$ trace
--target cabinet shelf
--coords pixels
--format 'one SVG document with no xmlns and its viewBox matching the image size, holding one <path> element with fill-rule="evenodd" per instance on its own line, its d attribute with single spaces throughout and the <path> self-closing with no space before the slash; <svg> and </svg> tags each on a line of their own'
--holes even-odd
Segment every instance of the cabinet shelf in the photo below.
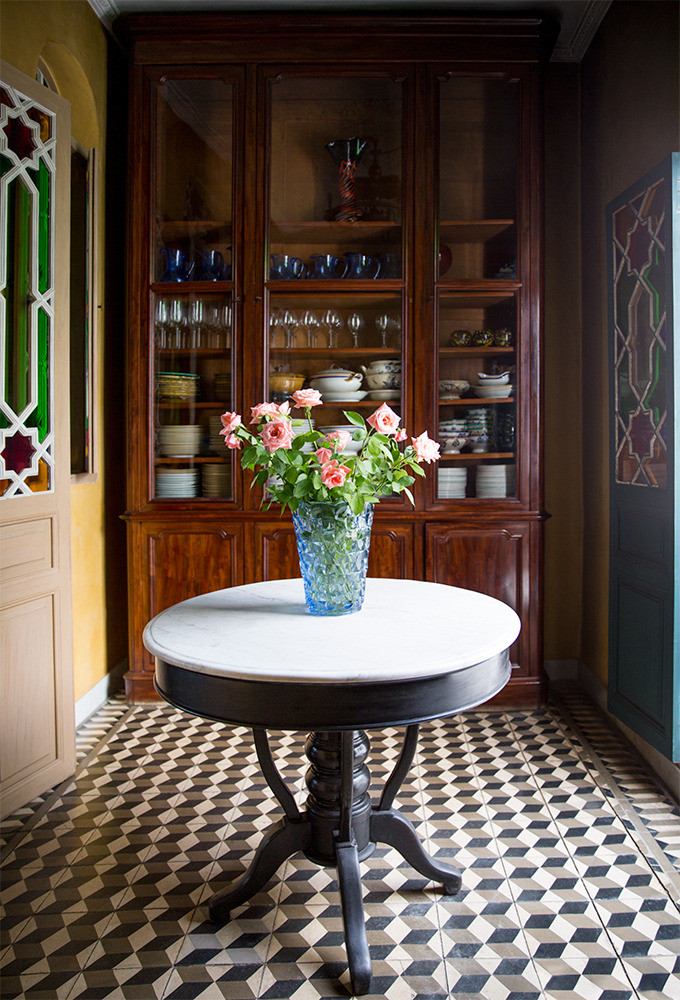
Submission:
<svg viewBox="0 0 680 1000">
<path fill-rule="evenodd" d="M 456 406 L 494 405 L 514 403 L 515 397 L 488 398 L 470 397 L 468 398 L 457 398 L 445 400 L 439 400 L 440 406 L 448 406 L 458 407 Z"/>
<path fill-rule="evenodd" d="M 213 295 L 223 296 L 227 293 L 233 291 L 233 281 L 202 281 L 189 279 L 185 281 L 166 282 L 158 281 L 152 283 L 151 288 L 154 293 L 164 295 L 174 295 L 200 294 L 204 296 Z"/>
<path fill-rule="evenodd" d="M 154 457 L 154 464 L 159 465 L 186 465 L 197 464 L 214 463 L 230 465 L 230 457 L 224 458 L 217 456 L 211 456 L 201 455 L 199 456 L 158 456 Z"/>
<path fill-rule="evenodd" d="M 441 347 L 439 350 L 440 357 L 448 358 L 452 357 L 461 358 L 489 357 L 514 354 L 516 348 L 512 347 L 457 347 Z"/>
<path fill-rule="evenodd" d="M 462 453 L 452 454 L 442 453 L 440 456 L 440 462 L 453 462 L 457 464 L 469 464 L 478 463 L 489 460 L 501 460 L 516 459 L 515 452 L 509 452 Z"/>
<path fill-rule="evenodd" d="M 501 279 L 486 279 L 452 280 L 440 279 L 437 283 L 441 298 L 446 300 L 448 306 L 455 304 L 456 308 L 467 307 L 484 309 L 511 299 L 514 294 L 522 288 L 521 282 L 515 280 Z"/>
<path fill-rule="evenodd" d="M 201 401 L 199 402 L 187 400 L 177 400 L 175 401 L 167 401 L 157 402 L 156 406 L 162 410 L 193 409 L 218 409 L 229 404 L 221 401 Z"/>
<path fill-rule="evenodd" d="M 221 358 L 225 363 L 229 365 L 231 360 L 230 355 L 230 348 L 186 348 L 156 348 L 156 355 L 160 357 L 166 357 L 170 356 L 183 357 Z"/>
<path fill-rule="evenodd" d="M 397 240 L 401 232 L 401 222 L 360 221 L 352 222 L 316 221 L 302 222 L 284 221 L 271 223 L 270 232 L 270 243 L 281 243 L 320 244 L 324 241 L 331 243 L 342 243 L 354 241 L 359 245 L 386 239 Z"/>
<path fill-rule="evenodd" d="M 164 220 L 157 223 L 163 240 L 184 239 L 194 236 L 207 236 L 218 234 L 220 238 L 229 238 L 233 224 L 229 221 L 207 220 Z"/>
<path fill-rule="evenodd" d="M 440 241 L 451 243 L 484 242 L 497 236 L 513 227 L 515 223 L 515 219 L 483 219 L 481 220 L 447 220 L 439 222 L 439 233 Z"/>
<path fill-rule="evenodd" d="M 398 293 L 404 288 L 403 280 L 388 278 L 355 278 L 335 279 L 293 278 L 291 279 L 271 279 L 266 282 L 270 292 L 288 292 L 292 291 L 309 293 L 314 292 L 318 293 L 329 292 L 337 293 L 350 292 L 354 295 L 358 292 L 378 293 L 383 294 L 388 291 Z"/>
<path fill-rule="evenodd" d="M 290 348 L 270 348 L 269 354 L 271 358 L 291 355 L 301 358 L 330 359 L 352 357 L 364 358 L 369 357 L 392 358 L 398 358 L 402 355 L 400 350 L 380 347 L 374 347 L 320 348 L 292 347 Z"/>
</svg>

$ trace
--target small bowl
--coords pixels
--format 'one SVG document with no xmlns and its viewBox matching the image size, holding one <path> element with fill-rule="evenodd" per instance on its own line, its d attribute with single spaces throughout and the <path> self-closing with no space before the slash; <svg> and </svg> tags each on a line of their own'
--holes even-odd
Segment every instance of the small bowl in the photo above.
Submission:
<svg viewBox="0 0 680 1000">
<path fill-rule="evenodd" d="M 365 383 L 370 390 L 381 390 L 386 389 L 395 390 L 401 388 L 402 380 L 401 372 L 393 373 L 387 373 L 367 374 L 365 378 Z"/>
<path fill-rule="evenodd" d="M 449 342 L 450 346 L 469 346 L 472 341 L 472 332 L 468 329 L 457 329 L 452 332 Z"/>
<path fill-rule="evenodd" d="M 458 398 L 469 389 L 470 383 L 465 380 L 439 380 L 439 394 L 440 398 Z"/>
<path fill-rule="evenodd" d="M 286 372 L 274 372 L 269 377 L 269 381 L 270 389 L 279 392 L 293 392 L 299 390 L 302 386 L 304 382 L 305 376 L 301 374 L 297 374 Z"/>
<path fill-rule="evenodd" d="M 478 372 L 478 384 L 482 385 L 486 384 L 491 385 L 502 385 L 509 384 L 510 378 L 510 371 L 497 374 L 491 374 L 482 372 Z"/>
</svg>

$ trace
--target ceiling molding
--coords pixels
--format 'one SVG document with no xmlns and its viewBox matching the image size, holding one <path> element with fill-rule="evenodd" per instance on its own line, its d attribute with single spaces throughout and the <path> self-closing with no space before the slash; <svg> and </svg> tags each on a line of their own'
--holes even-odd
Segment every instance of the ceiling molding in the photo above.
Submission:
<svg viewBox="0 0 680 1000">
<path fill-rule="evenodd" d="M 555 14 L 562 28 L 551 58 L 556 62 L 580 62 L 587 50 L 613 0 L 558 0 L 545 3 L 540 0 L 467 0 L 436 0 L 430 5 L 441 10 L 464 9 L 468 11 L 526 11 L 529 7 L 548 8 Z M 87 0 L 109 32 L 118 15 L 129 13 L 171 12 L 198 10 L 243 12 L 258 10 L 304 9 L 347 10 L 358 6 L 364 10 L 381 7 L 395 11 L 404 6 L 413 7 L 413 0 L 365 0 L 359 5 L 356 0 Z"/>
</svg>

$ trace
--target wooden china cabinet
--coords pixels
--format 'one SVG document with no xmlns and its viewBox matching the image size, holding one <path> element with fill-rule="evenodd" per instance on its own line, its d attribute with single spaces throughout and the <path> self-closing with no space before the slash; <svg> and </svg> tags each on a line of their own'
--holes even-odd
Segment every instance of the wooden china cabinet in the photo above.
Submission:
<svg viewBox="0 0 680 1000">
<path fill-rule="evenodd" d="M 261 507 L 261 496 L 219 436 L 220 413 L 286 397 L 286 374 L 305 378 L 332 367 L 374 373 L 346 400 L 331 397 L 314 414 L 317 428 L 343 425 L 345 408 L 368 415 L 385 399 L 413 436 L 425 430 L 442 443 L 442 458 L 416 486 L 414 509 L 405 498 L 388 498 L 376 508 L 368 575 L 423 579 L 484 591 L 512 605 L 522 618 L 522 632 L 511 653 L 515 670 L 502 698 L 505 703 L 535 704 L 542 699 L 542 618 L 541 225 L 542 200 L 541 77 L 557 31 L 545 17 L 297 14 L 132 16 L 117 23 L 130 56 L 128 300 L 128 534 L 130 629 L 129 700 L 153 698 L 153 664 L 140 639 L 146 621 L 173 603 L 216 588 L 299 575 L 291 518 Z M 384 378 L 387 360 L 401 362 L 401 370 Z"/>
</svg>

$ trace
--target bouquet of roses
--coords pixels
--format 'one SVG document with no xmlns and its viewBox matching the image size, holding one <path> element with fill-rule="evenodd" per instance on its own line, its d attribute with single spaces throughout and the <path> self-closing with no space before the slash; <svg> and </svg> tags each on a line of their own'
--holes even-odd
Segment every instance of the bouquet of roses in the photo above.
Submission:
<svg viewBox="0 0 680 1000">
<path fill-rule="evenodd" d="M 321 394 L 312 388 L 296 391 L 291 397 L 294 408 L 304 409 L 308 429 L 295 433 L 290 413 L 290 403 L 261 403 L 251 408 L 250 430 L 244 424 L 241 416 L 233 411 L 221 415 L 226 448 L 241 450 L 242 467 L 256 472 L 252 482 L 267 487 L 268 503 L 278 502 L 294 511 L 301 502 L 346 502 L 354 514 L 359 514 L 367 503 L 374 503 L 387 494 L 404 492 L 413 500 L 410 490 L 416 475 L 425 475 L 419 464 L 439 459 L 439 445 L 424 432 L 405 446 L 408 434 L 400 425 L 400 417 L 384 403 L 366 420 L 357 412 L 343 411 L 353 431 L 336 430 L 325 434 L 313 428 L 310 409 L 323 404 Z M 361 444 L 357 454 L 342 454 L 350 438 Z"/>
</svg>

